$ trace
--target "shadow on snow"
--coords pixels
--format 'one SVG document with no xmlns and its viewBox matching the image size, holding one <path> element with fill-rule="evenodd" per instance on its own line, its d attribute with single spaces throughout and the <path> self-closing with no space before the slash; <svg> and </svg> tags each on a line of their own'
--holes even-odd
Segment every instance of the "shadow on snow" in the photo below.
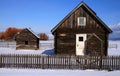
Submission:
<svg viewBox="0 0 120 76">
<path fill-rule="evenodd" d="M 51 50 L 46 50 L 43 52 L 41 53 L 43 54 L 50 55 L 54 55 L 54 49 L 49 49 Z"/>
</svg>

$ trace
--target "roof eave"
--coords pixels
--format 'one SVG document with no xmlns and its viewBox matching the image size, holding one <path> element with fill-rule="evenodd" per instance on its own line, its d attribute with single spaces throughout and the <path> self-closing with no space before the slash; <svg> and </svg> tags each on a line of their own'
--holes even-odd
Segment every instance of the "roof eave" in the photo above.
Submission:
<svg viewBox="0 0 120 76">
<path fill-rule="evenodd" d="M 64 23 L 64 19 L 65 20 L 77 9 L 82 5 L 85 3 L 82 2 L 76 6 L 72 11 L 59 22 L 51 31 L 53 33 L 59 26 L 63 21 Z"/>
<path fill-rule="evenodd" d="M 112 33 L 112 30 L 100 19 L 96 14 L 95 16 L 105 27 L 108 31 L 110 33 Z"/>
</svg>

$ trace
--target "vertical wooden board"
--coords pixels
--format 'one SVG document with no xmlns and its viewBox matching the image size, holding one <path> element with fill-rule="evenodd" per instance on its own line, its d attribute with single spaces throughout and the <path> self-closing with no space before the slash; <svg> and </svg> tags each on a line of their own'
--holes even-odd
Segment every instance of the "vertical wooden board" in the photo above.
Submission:
<svg viewBox="0 0 120 76">
<path fill-rule="evenodd" d="M 95 69 L 102 69 L 102 57 L 98 56 L 96 56 L 97 60 L 96 65 L 97 63 L 97 68 Z"/>
<path fill-rule="evenodd" d="M 53 69 L 55 65 L 55 59 L 53 55 Z"/>
<path fill-rule="evenodd" d="M 116 59 L 116 64 L 115 65 L 117 71 L 119 67 L 118 64 L 118 60 L 119 56 L 117 56 Z"/>
<path fill-rule="evenodd" d="M 52 55 L 52 69 L 54 66 L 54 57 Z"/>
<path fill-rule="evenodd" d="M 118 60 L 119 67 L 119 71 L 120 69 L 120 55 L 119 58 L 119 62 Z"/>
<path fill-rule="evenodd" d="M 62 62 L 63 68 L 64 70 L 64 55 L 62 58 Z"/>
<path fill-rule="evenodd" d="M 35 64 L 36 68 L 40 67 L 38 65 L 38 55 L 35 55 L 36 61 L 36 66 Z"/>
<path fill-rule="evenodd" d="M 109 66 L 110 68 L 109 57 L 111 56 L 108 56 L 107 59 L 107 64 L 105 65 L 107 65 L 106 69 L 108 69 Z"/>
<path fill-rule="evenodd" d="M 49 68 L 52 68 L 53 64 L 52 66 L 53 60 L 52 55 L 50 58 L 50 63 L 51 67 Z"/>
<path fill-rule="evenodd" d="M 102 69 L 104 69 L 104 65 L 105 59 L 103 55 L 102 60 Z"/>
<path fill-rule="evenodd" d="M 114 69 L 116 69 L 116 57 L 114 57 Z"/>
<path fill-rule="evenodd" d="M 56 56 L 57 60 L 57 68 L 59 68 L 60 58 L 59 56 Z"/>
<path fill-rule="evenodd" d="M 112 55 L 112 61 L 111 59 L 112 63 L 111 61 L 112 66 L 112 69 L 114 69 L 114 60 Z"/>
<path fill-rule="evenodd" d="M 116 62 L 115 66 L 116 64 L 116 69 L 119 69 L 117 68 L 118 66 L 118 55 L 116 58 Z"/>
<path fill-rule="evenodd" d="M 83 62 L 82 57 L 78 57 L 79 61 L 79 65 L 80 69 L 83 69 Z"/>
<path fill-rule="evenodd" d="M 42 69 L 44 69 L 44 60 L 45 56 L 42 56 Z"/>
<path fill-rule="evenodd" d="M 66 56 L 64 56 L 64 64 L 66 70 Z"/>
<path fill-rule="evenodd" d="M 110 63 L 110 68 L 108 69 L 111 69 L 113 67 L 112 62 L 112 57 L 111 55 L 109 59 Z"/>
<path fill-rule="evenodd" d="M 49 55 L 47 60 L 48 64 L 48 68 L 49 68 L 49 64 L 50 66 L 49 61 Z"/>
<path fill-rule="evenodd" d="M 62 61 L 62 57 L 60 55 L 60 65 L 59 63 L 60 67 L 61 69 Z"/>
<path fill-rule="evenodd" d="M 82 70 L 83 68 L 84 70 L 84 60 L 82 56 L 79 57 L 80 61 L 80 64 L 79 64 Z"/>
<path fill-rule="evenodd" d="M 90 65 L 89 63 L 90 69 L 92 69 L 94 64 L 93 65 L 94 60 L 94 56 L 92 56 L 88 59 L 90 59 Z"/>
<path fill-rule="evenodd" d="M 56 56 L 54 54 L 53 58 L 54 56 L 54 70 L 56 67 Z"/>
<path fill-rule="evenodd" d="M 59 56 L 60 58 L 60 62 L 59 65 L 61 69 L 62 62 L 62 58 L 63 57 Z"/>
<path fill-rule="evenodd" d="M 0 53 L 0 69 L 2 66 L 2 55 Z"/>
<path fill-rule="evenodd" d="M 37 63 L 39 69 L 40 67 L 40 59 L 38 54 L 37 56 Z"/>
<path fill-rule="evenodd" d="M 64 67 L 64 59 L 61 55 L 62 67 L 63 69 Z"/>
<path fill-rule="evenodd" d="M 39 60 L 38 55 L 36 55 L 37 61 L 37 68 L 39 68 Z"/>
<path fill-rule="evenodd" d="M 109 61 L 109 57 L 111 56 L 108 56 L 106 60 L 107 62 L 106 66 L 107 65 L 106 69 L 108 69 L 109 65 L 110 65 Z"/>
<path fill-rule="evenodd" d="M 67 66 L 68 64 L 68 69 L 70 69 L 70 56 L 68 56 L 68 63 Z"/>
<path fill-rule="evenodd" d="M 119 66 L 118 65 L 118 55 L 116 58 L 116 67 L 117 71 Z"/>
<path fill-rule="evenodd" d="M 109 56 L 108 59 L 108 64 L 107 68 L 108 70 L 111 66 L 110 60 L 111 56 Z"/>
<path fill-rule="evenodd" d="M 117 56 L 117 66 L 116 67 L 118 71 L 119 68 L 119 56 Z"/>
</svg>

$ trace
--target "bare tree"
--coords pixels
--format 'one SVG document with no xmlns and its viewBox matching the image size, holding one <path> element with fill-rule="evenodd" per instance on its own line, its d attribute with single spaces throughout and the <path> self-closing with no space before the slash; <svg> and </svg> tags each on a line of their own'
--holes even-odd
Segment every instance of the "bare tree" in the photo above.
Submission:
<svg viewBox="0 0 120 76">
<path fill-rule="evenodd" d="M 13 39 L 15 35 L 16 33 L 17 35 L 17 33 L 22 31 L 22 29 L 14 28 L 15 27 L 10 27 L 8 28 L 7 28 L 5 32 L 2 32 L 1 37 L 1 39 L 8 40 L 13 40 Z"/>
<path fill-rule="evenodd" d="M 48 40 L 49 38 L 50 37 L 46 34 L 44 33 L 40 33 L 38 34 L 40 38 L 40 40 Z"/>
</svg>

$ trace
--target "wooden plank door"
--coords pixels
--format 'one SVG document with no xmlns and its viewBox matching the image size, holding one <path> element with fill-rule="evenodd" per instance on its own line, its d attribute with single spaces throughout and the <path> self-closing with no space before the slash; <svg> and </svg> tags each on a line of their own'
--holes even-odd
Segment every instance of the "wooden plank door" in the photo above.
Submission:
<svg viewBox="0 0 120 76">
<path fill-rule="evenodd" d="M 86 36 L 88 35 L 85 34 L 76 34 L 76 55 L 84 55 L 85 45 Z"/>
</svg>

